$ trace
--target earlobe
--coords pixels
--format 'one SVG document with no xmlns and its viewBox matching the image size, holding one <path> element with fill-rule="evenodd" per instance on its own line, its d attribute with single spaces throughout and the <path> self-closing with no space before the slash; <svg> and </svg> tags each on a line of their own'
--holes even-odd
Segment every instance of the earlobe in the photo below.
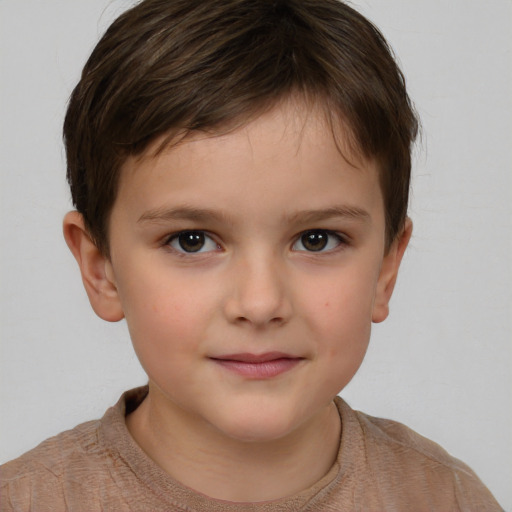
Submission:
<svg viewBox="0 0 512 512">
<path fill-rule="evenodd" d="M 63 226 L 63 233 L 67 244 L 80 268 L 83 283 L 93 310 L 101 318 L 107 321 L 114 322 L 121 320 L 124 316 L 119 297 L 110 260 L 101 253 L 90 237 L 84 223 L 82 215 L 75 211 L 71 211 L 64 217 Z"/>
<path fill-rule="evenodd" d="M 392 244 L 388 252 L 384 257 L 377 286 L 372 315 L 372 322 L 379 323 L 385 320 L 389 313 L 389 304 L 396 282 L 401 261 L 412 234 L 412 223 L 411 219 L 407 218 L 402 232 Z"/>
</svg>

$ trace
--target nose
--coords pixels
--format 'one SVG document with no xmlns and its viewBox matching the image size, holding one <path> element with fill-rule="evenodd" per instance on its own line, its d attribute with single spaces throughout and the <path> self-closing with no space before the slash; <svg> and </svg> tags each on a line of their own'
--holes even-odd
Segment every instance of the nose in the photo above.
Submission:
<svg viewBox="0 0 512 512">
<path fill-rule="evenodd" d="M 227 287 L 228 293 L 225 304 L 225 314 L 230 323 L 234 323 L 251 325 L 255 327 L 261 327 L 273 325 L 281 325 L 288 322 L 292 313 L 292 307 L 289 290 L 289 285 L 285 269 L 270 255 L 266 256 L 261 255 L 248 258 L 242 258 L 234 268 L 234 272 L 227 278 L 232 282 Z"/>
</svg>

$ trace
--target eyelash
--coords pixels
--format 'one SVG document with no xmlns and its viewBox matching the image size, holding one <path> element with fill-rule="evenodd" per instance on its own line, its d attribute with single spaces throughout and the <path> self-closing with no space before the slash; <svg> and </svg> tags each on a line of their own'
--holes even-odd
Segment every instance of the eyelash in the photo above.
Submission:
<svg viewBox="0 0 512 512">
<path fill-rule="evenodd" d="M 312 254 L 321 254 L 337 252 L 339 250 L 347 246 L 348 242 L 347 238 L 339 233 L 331 230 L 325 229 L 311 229 L 303 232 L 299 234 L 296 240 L 292 246 L 292 248 L 299 243 L 304 243 L 304 237 L 308 236 L 317 235 L 315 236 L 323 235 L 327 235 L 326 246 L 328 246 L 330 239 L 334 238 L 336 241 L 336 245 L 324 251 L 325 246 L 320 248 L 319 250 L 296 250 L 299 252 L 304 252 Z"/>
<path fill-rule="evenodd" d="M 349 243 L 347 237 L 337 232 L 331 230 L 318 228 L 304 231 L 298 234 L 292 245 L 293 252 L 301 252 L 313 255 L 317 254 L 334 253 L 345 248 Z M 186 234 L 193 235 L 198 235 L 204 237 L 204 241 L 208 240 L 216 246 L 216 249 L 221 249 L 221 247 L 210 234 L 203 230 L 183 230 L 173 233 L 165 238 L 162 245 L 181 257 L 189 257 L 200 254 L 203 255 L 216 251 L 212 250 L 203 251 L 204 244 L 196 251 L 186 251 L 172 246 L 172 242 L 179 240 L 179 237 Z M 325 246 L 318 250 L 296 249 L 294 247 L 301 242 L 304 246 L 304 236 L 312 236 L 327 235 L 326 246 L 328 246 L 333 237 L 336 241 L 336 246 L 325 250 Z"/>
<path fill-rule="evenodd" d="M 192 235 L 196 234 L 204 237 L 204 241 L 208 240 L 216 246 L 216 249 L 220 249 L 220 245 L 214 240 L 212 236 L 205 231 L 201 230 L 183 230 L 172 234 L 165 239 L 163 245 L 170 250 L 171 250 L 176 254 L 181 257 L 188 257 L 200 254 L 203 255 L 206 253 L 214 252 L 213 250 L 203 251 L 204 244 L 196 251 L 191 251 L 181 250 L 172 246 L 172 242 L 178 241 L 180 236 L 188 234 Z"/>
</svg>

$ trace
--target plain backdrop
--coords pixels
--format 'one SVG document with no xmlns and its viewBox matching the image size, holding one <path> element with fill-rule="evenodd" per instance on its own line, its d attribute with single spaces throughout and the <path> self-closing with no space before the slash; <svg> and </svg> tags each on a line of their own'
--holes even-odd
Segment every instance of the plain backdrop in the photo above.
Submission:
<svg viewBox="0 0 512 512">
<path fill-rule="evenodd" d="M 423 135 L 416 151 L 410 215 L 415 223 L 414 236 L 403 265 L 388 321 L 374 328 L 370 349 L 361 370 L 341 395 L 355 408 L 403 422 L 445 447 L 452 454 L 470 464 L 506 509 L 512 509 L 512 319 L 512 107 L 511 52 L 512 0 L 357 0 L 353 4 L 379 26 L 396 52 L 407 77 L 409 90 L 423 123 Z M 70 205 L 65 179 L 65 161 L 61 140 L 61 127 L 67 99 L 93 46 L 113 18 L 133 3 L 127 0 L 0 0 L 0 161 L 1 221 L 0 301 L 0 462 L 11 459 L 53 434 L 102 415 L 124 390 L 145 383 L 145 377 L 132 351 L 125 323 L 109 324 L 95 317 L 83 291 L 77 267 L 61 236 L 61 220 Z"/>
</svg>

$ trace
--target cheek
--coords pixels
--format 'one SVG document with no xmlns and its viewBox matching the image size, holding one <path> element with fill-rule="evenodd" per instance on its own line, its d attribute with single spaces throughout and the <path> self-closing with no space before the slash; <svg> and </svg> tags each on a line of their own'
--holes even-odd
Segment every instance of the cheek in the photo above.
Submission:
<svg viewBox="0 0 512 512">
<path fill-rule="evenodd" d="M 326 326 L 340 322 L 347 325 L 347 319 L 349 325 L 358 321 L 371 321 L 371 313 L 376 286 L 376 278 L 370 275 L 366 276 L 362 273 L 348 272 L 347 275 L 337 274 L 316 277 L 314 286 L 306 287 L 309 291 L 303 300 L 314 315 L 323 318 Z"/>
<path fill-rule="evenodd" d="M 196 287 L 190 283 L 178 278 L 169 278 L 164 281 L 173 285 L 164 284 L 161 279 L 146 276 L 139 284 L 124 290 L 123 301 L 126 305 L 125 314 L 131 337 L 136 351 L 141 359 L 151 357 L 157 361 L 160 357 L 162 362 L 171 357 L 175 358 L 199 351 L 209 321 L 214 311 L 215 298 L 203 287 L 199 293 Z"/>
<path fill-rule="evenodd" d="M 308 312 L 304 316 L 310 327 L 315 331 L 318 348 L 326 357 L 336 360 L 344 365 L 349 362 L 352 358 L 359 364 L 366 351 L 370 335 L 372 310 L 376 281 L 375 277 L 354 271 L 346 275 L 341 274 L 317 277 L 315 287 L 309 287 L 312 292 L 303 298 L 303 310 Z"/>
</svg>

